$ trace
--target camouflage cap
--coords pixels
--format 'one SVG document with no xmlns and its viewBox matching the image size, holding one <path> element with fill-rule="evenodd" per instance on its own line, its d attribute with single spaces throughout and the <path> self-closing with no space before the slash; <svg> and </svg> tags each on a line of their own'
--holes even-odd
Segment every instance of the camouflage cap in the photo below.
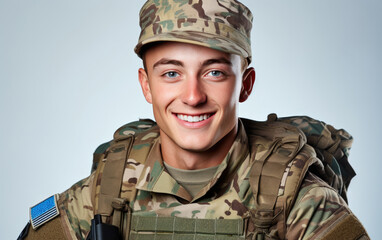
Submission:
<svg viewBox="0 0 382 240">
<path fill-rule="evenodd" d="M 141 58 L 141 51 L 143 46 L 149 43 L 161 41 L 172 41 L 188 43 L 209 47 L 218 50 L 239 55 L 247 59 L 249 64 L 252 56 L 251 54 L 250 35 L 253 17 L 249 9 L 237 0 L 148 0 L 141 9 L 140 14 L 140 22 L 141 32 L 137 46 L 135 47 L 135 51 Z"/>
</svg>

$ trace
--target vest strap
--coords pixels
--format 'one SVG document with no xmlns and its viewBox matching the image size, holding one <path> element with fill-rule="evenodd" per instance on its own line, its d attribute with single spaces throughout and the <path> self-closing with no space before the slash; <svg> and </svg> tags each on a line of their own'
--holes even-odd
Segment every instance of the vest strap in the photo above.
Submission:
<svg viewBox="0 0 382 240">
<path fill-rule="evenodd" d="M 102 174 L 102 176 L 98 204 L 97 214 L 104 216 L 111 216 L 113 211 L 112 203 L 114 199 L 119 197 L 125 165 L 126 159 L 129 155 L 133 143 L 134 135 L 129 135 L 124 138 L 117 141 L 113 141 L 110 148 L 109 152 L 107 154 L 107 158 Z"/>
<path fill-rule="evenodd" d="M 289 208 L 289 204 L 294 202 L 290 200 L 295 197 L 295 192 L 285 192 L 286 183 L 289 178 L 289 173 L 296 156 L 302 148 L 306 140 L 302 134 L 295 127 L 270 119 L 268 122 L 260 124 L 247 120 L 243 120 L 244 125 L 248 134 L 250 143 L 252 147 L 251 156 L 253 164 L 251 168 L 249 180 L 255 203 L 255 207 L 249 211 L 254 228 L 251 239 L 270 239 L 270 231 L 272 226 L 277 226 L 279 236 L 283 239 L 285 232 L 285 215 Z"/>
</svg>

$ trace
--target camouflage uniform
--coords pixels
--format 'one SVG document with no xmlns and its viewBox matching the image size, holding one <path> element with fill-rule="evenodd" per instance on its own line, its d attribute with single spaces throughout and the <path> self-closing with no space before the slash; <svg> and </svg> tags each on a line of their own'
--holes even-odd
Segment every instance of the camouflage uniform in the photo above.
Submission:
<svg viewBox="0 0 382 240">
<path fill-rule="evenodd" d="M 154 122 L 135 122 L 122 127 L 115 134 L 115 139 L 133 136 L 134 144 L 121 172 L 122 180 L 118 185 L 118 195 L 120 199 L 132 199 L 128 204 L 132 212 L 130 235 L 131 239 L 252 239 L 256 232 L 268 228 L 263 226 L 265 217 L 260 221 L 256 214 L 261 213 L 259 207 L 266 205 L 273 201 L 282 201 L 289 204 L 277 209 L 278 213 L 273 216 L 270 227 L 262 236 L 267 239 L 320 239 L 324 236 L 328 239 L 336 238 L 349 239 L 368 239 L 367 233 L 348 208 L 346 202 L 346 190 L 354 173 L 346 161 L 352 137 L 342 130 L 337 131 L 330 126 L 306 117 L 293 117 L 276 121 L 283 126 L 275 128 L 272 124 L 253 123 L 248 120 L 241 120 L 237 136 L 231 148 L 212 179 L 194 198 L 165 170 L 160 151 L 160 140 L 158 128 Z M 236 0 L 149 0 L 143 6 L 140 13 L 141 34 L 135 51 L 141 58 L 146 47 L 151 43 L 161 41 L 175 41 L 199 45 L 234 54 L 240 55 L 250 63 L 252 58 L 250 43 L 250 34 L 253 18 L 249 9 Z M 119 150 L 111 145 L 115 142 L 103 144 L 95 152 L 96 161 L 91 175 L 58 196 L 58 207 L 61 215 L 35 230 L 25 229 L 26 239 L 48 239 L 53 236 L 57 239 L 85 239 L 91 228 L 91 220 L 97 212 L 103 214 L 103 202 L 99 200 L 107 189 L 101 187 L 106 175 L 105 165 L 110 161 L 110 154 L 119 154 Z M 281 179 L 274 177 L 274 169 L 281 170 Z M 286 167 L 277 163 L 279 159 L 288 159 Z M 115 215 L 118 207 L 113 205 Z M 105 218 L 111 224 L 112 218 Z M 281 219 L 276 224 L 273 219 Z M 310 165 L 311 171 L 305 172 Z M 268 193 L 275 190 L 278 194 Z"/>
<path fill-rule="evenodd" d="M 229 233 L 233 235 L 237 234 L 236 239 L 250 238 L 250 232 L 254 227 L 250 219 L 250 210 L 256 208 L 255 198 L 249 182 L 251 167 L 255 161 L 259 161 L 268 149 L 264 148 L 270 140 L 265 140 L 260 137 L 255 137 L 257 145 L 256 153 L 253 153 L 253 136 L 248 136 L 245 127 L 240 123 L 239 131 L 234 143 L 209 184 L 200 191 L 194 198 L 170 176 L 164 167 L 160 151 L 160 140 L 157 126 L 153 123 L 145 121 L 130 123 L 116 131 L 115 136 L 128 136 L 133 134 L 135 139 L 132 151 L 128 158 L 123 175 L 123 180 L 120 191 L 120 197 L 124 199 L 133 185 L 137 188 L 136 199 L 129 204 L 134 213 L 130 233 L 133 239 L 143 239 L 137 237 L 138 232 L 144 231 L 146 235 L 152 237 L 158 234 L 170 234 L 171 237 L 161 239 L 172 239 L 172 233 L 176 236 L 188 230 L 180 228 L 186 224 L 193 224 L 202 227 L 205 223 L 199 219 L 208 219 L 214 222 L 221 219 L 231 219 Z M 367 235 L 360 224 L 352 214 L 340 194 L 345 192 L 346 184 L 341 184 L 342 191 L 335 189 L 309 171 L 305 177 L 293 206 L 286 220 L 286 239 L 319 239 L 320 234 L 325 234 L 333 228 L 339 231 L 336 227 L 345 221 L 354 228 L 362 228 L 362 234 L 351 239 L 368 239 Z M 59 195 L 60 223 L 65 239 L 85 239 L 90 230 L 90 222 L 97 208 L 97 198 L 100 193 L 100 184 L 102 180 L 102 174 L 96 174 L 103 166 L 99 166 L 89 177 L 75 184 L 70 189 Z M 351 143 L 351 136 L 344 131 L 328 131 L 331 127 L 305 117 L 280 119 L 290 124 L 296 125 L 305 131 L 309 141 L 314 142 L 316 137 L 320 139 L 315 147 L 320 148 L 324 154 L 332 154 L 344 160 Z M 291 133 L 303 139 L 296 156 L 289 167 L 287 176 L 281 185 L 279 191 L 288 190 L 288 180 L 300 166 L 303 155 L 310 155 L 307 159 L 315 158 L 314 151 L 307 146 L 301 132 L 296 130 Z M 178 221 L 179 225 L 175 224 L 172 229 L 167 229 L 165 233 L 155 232 L 162 218 L 157 217 L 165 217 L 163 221 Z M 100 146 L 95 153 L 104 157 L 110 149 L 110 142 Z M 29 238 L 29 234 L 26 239 L 39 239 L 39 232 L 50 227 L 49 222 L 35 232 L 30 231 L 30 235 L 37 234 L 38 238 Z M 152 229 L 142 229 L 139 221 L 151 223 Z M 273 229 L 268 236 L 278 239 L 278 229 Z M 200 234 L 195 239 L 208 239 L 210 233 Z M 339 171 L 334 165 L 338 163 L 336 158 L 332 158 L 331 166 Z M 216 225 L 214 232 L 219 235 L 219 222 L 211 224 Z M 173 239 L 187 239 L 188 234 L 182 237 Z M 261 129 L 266 132 L 271 129 Z M 345 164 L 340 165 L 350 168 Z M 237 221 L 243 219 L 248 221 Z M 192 220 L 196 222 L 186 222 Z M 283 151 L 287 152 L 286 147 Z"/>
</svg>

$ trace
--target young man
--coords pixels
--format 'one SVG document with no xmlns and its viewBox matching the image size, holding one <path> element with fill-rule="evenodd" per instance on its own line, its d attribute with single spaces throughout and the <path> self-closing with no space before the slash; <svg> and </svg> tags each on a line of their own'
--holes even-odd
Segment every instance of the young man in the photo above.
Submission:
<svg viewBox="0 0 382 240">
<path fill-rule="evenodd" d="M 125 125 L 116 131 L 113 141 L 101 145 L 95 152 L 92 175 L 76 184 L 62 194 L 53 196 L 30 208 L 31 220 L 18 239 L 368 239 L 366 231 L 348 208 L 343 198 L 353 173 L 347 162 L 347 153 L 351 143 L 351 136 L 343 130 L 339 131 L 321 122 L 305 117 L 295 117 L 280 119 L 271 114 L 267 122 L 258 122 L 238 118 L 238 104 L 246 100 L 251 93 L 255 78 L 255 70 L 247 67 L 251 61 L 250 34 L 252 23 L 252 14 L 247 8 L 236 0 L 184 1 L 164 1 L 148 0 L 142 8 L 140 15 L 141 35 L 135 51 L 142 59 L 144 68 L 139 69 L 139 79 L 144 97 L 152 106 L 156 122 L 143 120 Z"/>
</svg>

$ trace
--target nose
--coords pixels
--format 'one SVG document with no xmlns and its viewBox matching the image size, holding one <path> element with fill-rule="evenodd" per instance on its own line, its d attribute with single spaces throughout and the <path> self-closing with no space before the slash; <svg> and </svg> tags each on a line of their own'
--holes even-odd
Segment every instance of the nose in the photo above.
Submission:
<svg viewBox="0 0 382 240">
<path fill-rule="evenodd" d="M 182 93 L 182 102 L 190 106 L 197 106 L 202 104 L 206 102 L 207 98 L 207 96 L 200 81 L 195 77 L 196 78 L 189 79 L 187 80 L 185 85 L 183 86 Z"/>
</svg>

